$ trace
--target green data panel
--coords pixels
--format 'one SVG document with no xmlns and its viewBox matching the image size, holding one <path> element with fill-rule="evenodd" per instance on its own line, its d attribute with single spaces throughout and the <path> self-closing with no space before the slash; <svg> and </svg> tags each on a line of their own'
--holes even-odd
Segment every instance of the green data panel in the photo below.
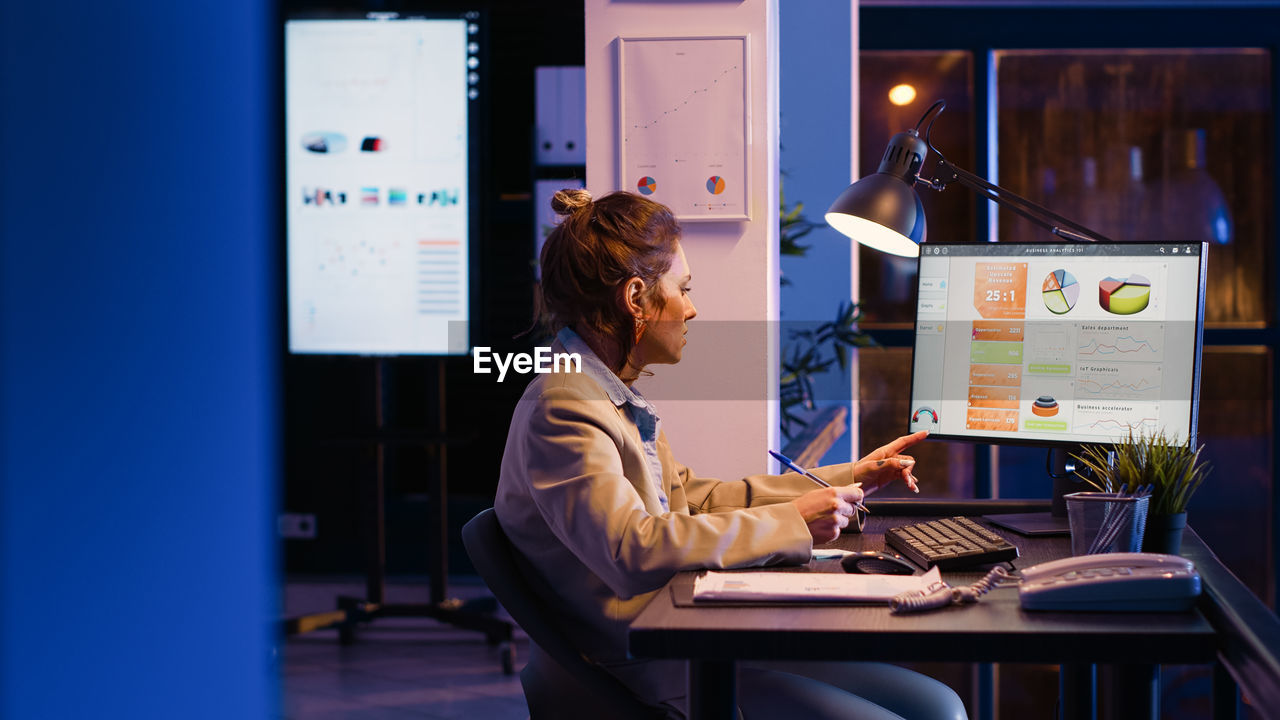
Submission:
<svg viewBox="0 0 1280 720">
<path fill-rule="evenodd" d="M 971 345 L 971 362 L 976 363 L 1009 364 L 1022 364 L 1023 350 L 1023 343 L 1019 342 L 995 341 L 973 341 Z"/>
</svg>

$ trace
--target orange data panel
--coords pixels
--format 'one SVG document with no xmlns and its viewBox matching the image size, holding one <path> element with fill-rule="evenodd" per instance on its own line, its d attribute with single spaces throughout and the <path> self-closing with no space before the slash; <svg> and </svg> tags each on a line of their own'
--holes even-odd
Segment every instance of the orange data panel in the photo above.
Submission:
<svg viewBox="0 0 1280 720">
<path fill-rule="evenodd" d="M 969 387 L 968 404 L 970 408 L 992 408 L 1010 410 L 1017 410 L 1019 406 L 1020 391 L 1016 388 L 998 387 Z"/>
<path fill-rule="evenodd" d="M 972 430 L 1005 431 L 1016 432 L 1017 426 L 1018 410 L 1003 410 L 983 408 L 968 408 L 965 428 Z"/>
<path fill-rule="evenodd" d="M 972 364 L 970 368 L 969 384 L 975 386 L 995 386 L 1020 387 L 1022 367 L 1017 365 L 979 364 Z"/>
<path fill-rule="evenodd" d="M 990 263 L 977 263 L 975 270 L 974 307 L 983 319 L 1020 319 L 1025 318 L 1027 271 L 1027 263 L 994 262 Z"/>
<path fill-rule="evenodd" d="M 972 340 L 979 341 L 1007 341 L 1022 342 L 1024 338 L 1024 322 L 994 321 L 974 321 L 972 329 Z"/>
</svg>

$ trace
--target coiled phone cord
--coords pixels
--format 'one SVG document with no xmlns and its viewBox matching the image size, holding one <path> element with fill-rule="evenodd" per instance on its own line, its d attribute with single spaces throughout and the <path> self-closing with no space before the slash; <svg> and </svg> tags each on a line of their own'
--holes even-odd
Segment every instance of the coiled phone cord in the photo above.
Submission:
<svg viewBox="0 0 1280 720">
<path fill-rule="evenodd" d="M 913 592 L 903 593 L 891 598 L 889 602 L 891 613 L 898 614 L 936 609 L 953 604 L 965 604 L 977 602 L 980 597 L 988 592 L 1002 580 L 1011 577 L 1004 567 L 996 566 L 978 582 L 966 587 L 951 587 L 944 584 L 928 592 Z"/>
</svg>

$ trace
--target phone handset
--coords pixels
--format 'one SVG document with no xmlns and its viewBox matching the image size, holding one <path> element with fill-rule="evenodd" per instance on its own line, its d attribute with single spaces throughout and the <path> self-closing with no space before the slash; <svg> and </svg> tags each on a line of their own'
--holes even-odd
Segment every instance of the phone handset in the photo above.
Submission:
<svg viewBox="0 0 1280 720">
<path fill-rule="evenodd" d="M 1178 556 L 1149 553 L 1107 553 L 1081 556 L 1047 562 L 1021 571 L 1022 580 L 1019 586 L 1020 605 L 1027 610 L 1107 611 L 1185 611 L 1193 607 L 1201 591 L 1201 580 L 1192 562 Z"/>
<path fill-rule="evenodd" d="M 1107 553 L 1076 556 L 1047 562 L 1021 570 L 1021 576 L 1024 582 L 1032 582 L 1047 577 L 1061 575 L 1068 572 L 1094 569 L 1123 567 L 1127 568 L 1150 567 L 1158 568 L 1163 567 L 1172 570 L 1194 570 L 1194 563 L 1180 556 L 1154 553 L 1141 553 L 1125 552 L 1123 553 Z"/>
</svg>

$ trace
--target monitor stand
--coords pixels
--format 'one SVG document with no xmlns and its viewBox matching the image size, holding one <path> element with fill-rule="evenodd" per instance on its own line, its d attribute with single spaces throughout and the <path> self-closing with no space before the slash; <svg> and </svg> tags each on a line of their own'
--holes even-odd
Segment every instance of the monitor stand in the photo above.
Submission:
<svg viewBox="0 0 1280 720">
<path fill-rule="evenodd" d="M 1054 477 L 1052 504 L 1050 512 L 984 515 L 985 520 L 1027 536 L 1056 535 L 1069 535 L 1070 531 L 1064 497 L 1067 493 L 1076 492 L 1079 481 L 1073 480 L 1070 474 L 1065 473 Z"/>
<path fill-rule="evenodd" d="M 1059 535 L 1070 535 L 1068 518 L 1043 513 L 1028 513 L 987 515 L 983 517 L 991 523 L 1014 531 L 1020 534 L 1030 536 Z"/>
</svg>

